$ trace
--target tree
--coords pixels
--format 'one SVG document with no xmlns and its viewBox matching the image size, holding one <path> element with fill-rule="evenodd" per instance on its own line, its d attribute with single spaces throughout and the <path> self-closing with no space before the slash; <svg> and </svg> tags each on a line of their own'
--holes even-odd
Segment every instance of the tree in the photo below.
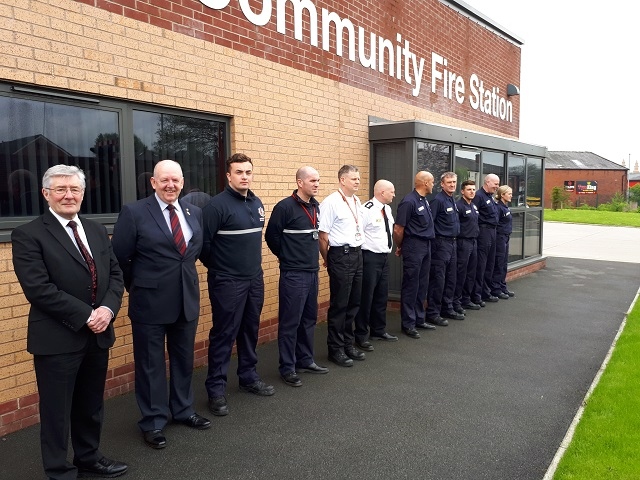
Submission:
<svg viewBox="0 0 640 480">
<path fill-rule="evenodd" d="M 640 204 L 640 182 L 629 189 L 629 199 L 631 202 L 635 202 Z"/>
<path fill-rule="evenodd" d="M 556 186 L 552 188 L 551 196 L 552 208 L 554 210 L 561 209 L 565 203 L 569 202 L 569 193 L 565 191 L 563 187 Z"/>
</svg>

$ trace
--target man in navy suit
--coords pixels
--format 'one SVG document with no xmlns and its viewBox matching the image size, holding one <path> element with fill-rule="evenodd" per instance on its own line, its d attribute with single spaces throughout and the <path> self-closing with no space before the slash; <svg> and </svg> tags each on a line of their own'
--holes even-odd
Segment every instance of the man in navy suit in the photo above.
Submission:
<svg viewBox="0 0 640 480">
<path fill-rule="evenodd" d="M 39 395 L 42 462 L 48 479 L 69 480 L 82 476 L 111 478 L 125 474 L 128 465 L 103 456 L 98 449 L 103 418 L 103 400 L 109 353 L 115 339 L 112 323 L 120 308 L 124 290 L 122 274 L 112 250 L 105 227 L 78 215 L 85 192 L 85 174 L 75 166 L 57 165 L 44 172 L 42 193 L 50 208 L 45 213 L 31 222 L 12 231 L 12 241 L 14 270 L 30 306 L 27 337 L 27 350 L 34 355 L 34 364 Z M 73 465 L 66 460 L 69 435 L 73 446 Z"/>
<path fill-rule="evenodd" d="M 202 217 L 200 208 L 178 199 L 184 182 L 181 166 L 172 160 L 163 160 L 155 166 L 151 183 L 155 194 L 123 207 L 115 226 L 112 240 L 113 248 L 124 274 L 124 282 L 129 295 L 129 315 L 132 327 L 134 352 L 136 397 L 142 416 L 138 423 L 147 444 L 159 450 L 167 445 L 163 430 L 171 414 L 172 420 L 196 429 L 210 428 L 210 421 L 194 412 L 192 378 L 195 337 L 200 307 L 200 296 L 198 276 L 195 264 L 202 247 Z M 165 363 L 165 337 L 170 361 L 170 375 L 169 396 L 167 390 Z"/>
</svg>

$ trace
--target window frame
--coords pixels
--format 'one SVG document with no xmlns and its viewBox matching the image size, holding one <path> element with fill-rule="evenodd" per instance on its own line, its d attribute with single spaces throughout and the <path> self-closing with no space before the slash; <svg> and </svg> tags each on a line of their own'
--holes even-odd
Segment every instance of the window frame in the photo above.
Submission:
<svg viewBox="0 0 640 480">
<path fill-rule="evenodd" d="M 223 157 L 227 158 L 230 154 L 231 117 L 205 112 L 132 101 L 126 99 L 112 98 L 76 92 L 22 84 L 14 82 L 0 82 L 0 96 L 67 105 L 98 110 L 112 111 L 118 114 L 118 122 L 120 149 L 120 168 L 121 172 L 120 181 L 121 205 L 137 201 L 134 153 L 133 118 L 133 110 L 139 110 L 162 114 L 184 116 L 225 123 L 224 147 L 225 151 Z M 0 218 L 0 242 L 9 242 L 11 232 L 14 228 L 27 223 L 39 216 L 29 216 Z M 120 213 L 106 213 L 104 214 L 84 214 L 83 216 L 105 225 L 110 233 Z M 221 191 L 226 184 L 226 177 L 220 174 L 217 180 L 217 187 Z M 38 178 L 38 188 L 41 189 L 42 178 Z M 219 166 L 218 172 L 222 172 L 225 166 Z"/>
</svg>

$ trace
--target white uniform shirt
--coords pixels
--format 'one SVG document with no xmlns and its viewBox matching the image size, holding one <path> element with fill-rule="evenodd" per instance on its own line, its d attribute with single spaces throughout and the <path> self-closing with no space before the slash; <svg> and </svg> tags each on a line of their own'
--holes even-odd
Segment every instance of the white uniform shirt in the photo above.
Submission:
<svg viewBox="0 0 640 480">
<path fill-rule="evenodd" d="M 334 247 L 348 245 L 351 247 L 357 247 L 362 245 L 364 241 L 364 237 L 362 227 L 363 223 L 360 200 L 354 195 L 352 198 L 344 197 L 341 191 L 336 191 L 325 198 L 320 205 L 319 231 L 328 233 L 330 247 Z"/>
<path fill-rule="evenodd" d="M 376 253 L 388 253 L 393 249 L 388 247 L 388 237 L 382 210 L 384 207 L 389 224 L 389 231 L 392 235 L 394 222 L 390 206 L 383 204 L 374 197 L 362 206 L 364 237 L 363 249 Z"/>
</svg>

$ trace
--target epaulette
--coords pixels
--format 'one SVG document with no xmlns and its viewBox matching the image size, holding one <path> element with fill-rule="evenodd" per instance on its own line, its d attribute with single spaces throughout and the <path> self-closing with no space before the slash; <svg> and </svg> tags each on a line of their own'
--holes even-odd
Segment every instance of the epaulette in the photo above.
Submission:
<svg viewBox="0 0 640 480">
<path fill-rule="evenodd" d="M 364 208 L 371 209 L 373 205 L 374 205 L 372 201 L 369 201 L 364 204 Z"/>
</svg>

